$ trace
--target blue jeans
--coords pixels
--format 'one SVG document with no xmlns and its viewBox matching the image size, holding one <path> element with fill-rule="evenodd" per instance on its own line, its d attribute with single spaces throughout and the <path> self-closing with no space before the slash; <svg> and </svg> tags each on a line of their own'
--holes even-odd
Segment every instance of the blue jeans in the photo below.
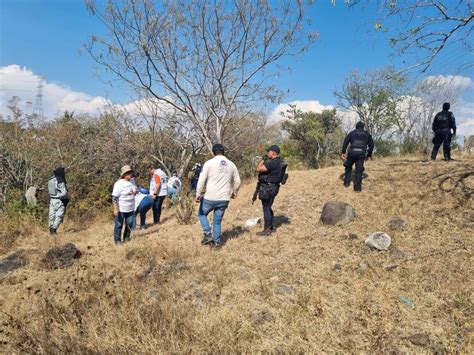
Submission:
<svg viewBox="0 0 474 355">
<path fill-rule="evenodd" d="M 146 215 L 149 210 L 153 207 L 154 202 L 150 194 L 149 196 L 144 197 L 142 201 L 140 203 L 134 215 L 133 229 L 137 228 L 136 227 L 136 220 L 138 213 L 140 216 L 140 228 L 142 229 L 145 227 L 146 223 Z"/>
<path fill-rule="evenodd" d="M 115 243 L 120 243 L 122 242 L 121 238 L 121 234 L 123 226 L 125 225 L 125 229 L 123 235 L 123 241 L 126 242 L 130 240 L 130 236 L 132 228 L 133 228 L 134 212 L 119 212 L 118 216 L 115 218 L 114 235 L 114 239 Z"/>
<path fill-rule="evenodd" d="M 213 236 L 215 244 L 219 244 L 221 235 L 221 222 L 223 218 L 225 211 L 228 207 L 229 201 L 212 201 L 202 198 L 199 209 L 198 216 L 200 222 L 204 233 L 207 234 L 211 233 L 211 228 L 207 217 L 210 212 L 214 210 L 213 217 Z"/>
</svg>

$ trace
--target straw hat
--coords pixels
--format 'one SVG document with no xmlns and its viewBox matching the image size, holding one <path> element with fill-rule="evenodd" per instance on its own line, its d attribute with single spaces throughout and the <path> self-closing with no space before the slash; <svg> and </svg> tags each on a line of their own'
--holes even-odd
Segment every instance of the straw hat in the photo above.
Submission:
<svg viewBox="0 0 474 355">
<path fill-rule="evenodd" d="M 121 178 L 127 173 L 131 172 L 134 170 L 128 165 L 126 165 L 121 168 Z"/>
</svg>

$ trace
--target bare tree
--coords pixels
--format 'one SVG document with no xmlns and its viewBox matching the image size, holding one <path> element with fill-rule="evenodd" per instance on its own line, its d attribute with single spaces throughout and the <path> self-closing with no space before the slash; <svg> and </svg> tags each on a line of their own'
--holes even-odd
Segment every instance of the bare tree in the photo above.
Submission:
<svg viewBox="0 0 474 355">
<path fill-rule="evenodd" d="M 470 85 L 470 81 L 464 77 L 458 76 L 429 76 L 416 85 L 411 95 L 405 96 L 402 100 L 401 114 L 403 119 L 400 121 L 398 134 L 401 142 L 411 138 L 422 152 L 428 153 L 431 146 L 431 140 L 433 135 L 432 128 L 432 122 L 436 113 L 440 111 L 444 102 L 450 102 L 455 112 L 455 105 L 461 98 Z"/>
<path fill-rule="evenodd" d="M 169 175 L 175 170 L 182 177 L 194 155 L 198 154 L 202 150 L 203 146 L 199 136 L 194 129 L 193 125 L 188 122 L 175 108 L 167 104 L 164 104 L 153 97 L 148 96 L 136 101 L 133 106 L 133 112 L 128 113 L 131 118 L 135 123 L 137 128 L 146 130 L 148 134 L 143 134 L 141 138 L 148 147 L 150 153 L 150 157 L 159 163 Z"/>
<path fill-rule="evenodd" d="M 390 44 L 394 46 L 399 54 L 406 55 L 415 55 L 415 63 L 407 69 L 420 69 L 425 73 L 440 57 L 442 52 L 446 52 L 453 48 L 458 48 L 454 57 L 450 57 L 449 61 L 457 62 L 458 70 L 465 70 L 472 67 L 474 63 L 471 58 L 474 51 L 473 43 L 474 17 L 474 8 L 472 0 L 380 0 L 376 1 L 370 1 L 370 7 L 376 3 L 380 11 L 381 18 L 376 19 L 375 28 L 388 34 Z M 369 0 L 353 0 L 346 2 L 352 5 L 369 4 Z M 468 59 L 462 62 L 463 54 L 468 54 Z"/>
<path fill-rule="evenodd" d="M 406 78 L 396 73 L 394 69 L 389 67 L 384 69 L 371 71 L 361 74 L 357 72 L 351 73 L 346 79 L 342 87 L 334 93 L 338 100 L 338 105 L 345 110 L 356 113 L 359 119 L 363 121 L 375 140 L 381 139 L 392 131 L 400 117 L 398 107 L 401 95 L 405 92 Z"/>
<path fill-rule="evenodd" d="M 300 54 L 315 40 L 316 36 L 306 33 L 303 1 L 287 0 L 270 1 L 266 0 L 225 0 L 221 1 L 203 0 L 177 1 L 125 0 L 109 1 L 104 9 L 99 9 L 93 0 L 87 0 L 87 9 L 106 26 L 108 34 L 104 37 L 93 36 L 86 50 L 98 64 L 136 90 L 143 91 L 158 101 L 169 105 L 193 127 L 206 147 L 211 150 L 212 142 L 222 142 L 226 129 L 248 112 L 251 106 L 259 107 L 265 102 L 278 100 L 282 93 L 268 81 L 278 72 L 278 62 L 286 56 Z"/>
</svg>

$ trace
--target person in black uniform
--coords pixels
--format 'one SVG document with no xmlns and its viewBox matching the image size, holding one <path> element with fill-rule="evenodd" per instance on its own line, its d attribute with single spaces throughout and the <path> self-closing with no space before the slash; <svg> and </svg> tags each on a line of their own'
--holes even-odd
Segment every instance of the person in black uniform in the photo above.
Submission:
<svg viewBox="0 0 474 355">
<path fill-rule="evenodd" d="M 350 132 L 345 138 L 342 149 L 341 158 L 344 162 L 345 169 L 344 184 L 345 188 L 350 186 L 352 174 L 352 167 L 355 163 L 355 169 L 354 190 L 360 192 L 362 188 L 362 176 L 364 169 L 364 161 L 371 159 L 374 146 L 372 137 L 368 132 L 364 130 L 364 122 L 357 122 L 355 130 Z M 349 148 L 347 153 L 348 146 Z"/>
<path fill-rule="evenodd" d="M 264 218 L 264 230 L 257 235 L 262 236 L 268 236 L 275 230 L 274 221 L 274 213 L 272 209 L 273 202 L 279 191 L 283 165 L 283 159 L 279 156 L 280 152 L 280 148 L 276 145 L 272 145 L 267 149 L 267 153 L 259 163 L 257 167 L 259 185 L 258 192 L 259 198 L 262 202 Z"/>
<path fill-rule="evenodd" d="M 436 160 L 436 157 L 441 144 L 443 144 L 443 148 L 444 160 L 448 161 L 451 160 L 451 142 L 452 136 L 456 134 L 456 127 L 455 118 L 452 112 L 449 111 L 450 107 L 450 103 L 444 103 L 442 111 L 436 114 L 432 126 L 433 131 L 435 135 L 433 139 L 433 148 L 431 156 L 431 160 Z"/>
</svg>

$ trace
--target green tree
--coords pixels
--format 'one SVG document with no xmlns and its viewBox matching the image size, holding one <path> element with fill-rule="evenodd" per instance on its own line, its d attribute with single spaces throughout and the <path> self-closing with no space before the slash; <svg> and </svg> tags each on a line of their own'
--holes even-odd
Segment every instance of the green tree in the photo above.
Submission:
<svg viewBox="0 0 474 355">
<path fill-rule="evenodd" d="M 289 109 L 285 115 L 289 120 L 284 122 L 282 127 L 289 134 L 289 138 L 295 141 L 297 145 L 299 155 L 302 162 L 310 168 L 318 168 L 331 157 L 336 156 L 340 146 L 343 133 L 342 132 L 340 122 L 336 114 L 336 110 L 325 110 L 321 113 L 309 112 L 303 112 L 291 104 Z"/>
</svg>

